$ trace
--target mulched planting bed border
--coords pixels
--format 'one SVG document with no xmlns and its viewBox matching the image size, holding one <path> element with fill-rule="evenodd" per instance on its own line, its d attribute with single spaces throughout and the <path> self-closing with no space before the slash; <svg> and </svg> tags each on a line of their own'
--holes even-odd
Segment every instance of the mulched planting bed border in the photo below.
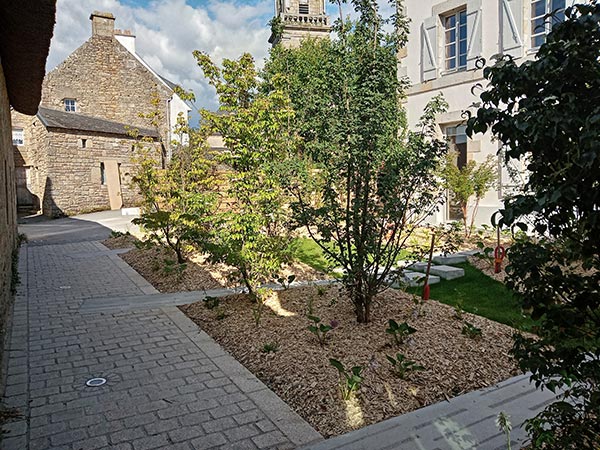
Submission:
<svg viewBox="0 0 600 450">
<path fill-rule="evenodd" d="M 254 306 L 246 295 L 235 295 L 220 299 L 217 308 L 208 309 L 203 302 L 182 306 L 181 310 L 266 384 L 325 437 L 335 436 L 460 394 L 492 385 L 519 373 L 516 365 L 509 355 L 514 329 L 478 316 L 465 313 L 462 320 L 455 318 L 454 308 L 430 300 L 423 305 L 419 316 L 412 296 L 402 292 L 389 290 L 379 295 L 373 307 L 372 320 L 368 325 L 358 324 L 344 290 L 335 284 L 320 295 L 316 287 L 295 288 L 274 293 L 265 308 L 259 327 L 255 326 L 252 310 Z M 339 373 L 329 362 L 329 358 L 336 358 L 348 368 L 357 365 L 363 366 L 364 383 L 353 400 L 344 402 L 339 392 Z M 427 369 L 413 372 L 404 380 L 393 374 L 385 355 L 395 356 L 399 352 Z M 306 316 L 312 302 L 312 314 L 321 318 L 323 324 L 338 323 L 324 346 L 320 346 L 315 335 L 306 328 L 311 324 Z M 410 336 L 403 345 L 397 346 L 386 331 L 389 318 L 399 323 L 406 321 L 418 331 Z M 482 330 L 481 338 L 471 338 L 461 332 L 466 321 Z M 265 352 L 265 344 L 278 349 L 274 352 Z"/>
</svg>

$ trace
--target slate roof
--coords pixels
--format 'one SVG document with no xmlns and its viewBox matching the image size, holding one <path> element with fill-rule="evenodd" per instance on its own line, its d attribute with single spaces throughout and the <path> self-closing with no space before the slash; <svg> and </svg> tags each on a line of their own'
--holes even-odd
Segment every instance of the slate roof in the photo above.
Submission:
<svg viewBox="0 0 600 450">
<path fill-rule="evenodd" d="M 67 112 L 48 108 L 40 106 L 37 116 L 47 128 L 53 128 L 73 130 L 86 131 L 124 136 L 128 136 L 126 124 L 110 121 L 103 119 L 71 112 Z M 139 135 L 149 137 L 158 138 L 159 136 L 156 130 L 135 127 L 131 127 L 139 130 Z"/>
<path fill-rule="evenodd" d="M 177 84 L 160 75 L 157 76 L 172 90 L 175 91 L 175 89 L 177 86 Z"/>
<path fill-rule="evenodd" d="M 42 82 L 45 74 L 45 66 L 55 21 L 56 0 L 24 0 L 14 1 L 2 0 L 0 4 L 0 57 L 6 83 L 9 100 L 14 109 L 24 114 L 32 115 L 36 113 L 41 97 Z"/>
</svg>

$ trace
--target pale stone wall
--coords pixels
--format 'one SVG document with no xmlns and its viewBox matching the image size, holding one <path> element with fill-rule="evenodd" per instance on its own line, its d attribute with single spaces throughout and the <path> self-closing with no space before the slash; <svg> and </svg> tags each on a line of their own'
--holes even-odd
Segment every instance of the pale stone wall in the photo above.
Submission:
<svg viewBox="0 0 600 450">
<path fill-rule="evenodd" d="M 12 115 L 13 127 L 22 128 L 24 133 L 24 145 L 20 146 L 15 146 L 14 158 L 16 167 L 24 167 L 28 168 L 30 173 L 28 190 L 34 198 L 32 204 L 34 211 L 40 209 L 44 193 L 48 171 L 47 146 L 48 148 L 48 134 L 44 126 L 36 116 L 29 116 L 13 111 Z"/>
<path fill-rule="evenodd" d="M 47 135 L 47 159 L 48 163 L 43 194 L 43 214 L 53 216 L 70 215 L 97 210 L 110 209 L 107 185 L 101 183 L 100 164 L 108 160 L 115 160 L 120 164 L 121 186 L 123 207 L 130 207 L 139 204 L 141 197 L 131 181 L 137 170 L 132 160 L 135 155 L 134 146 L 135 140 L 124 136 L 104 135 L 95 133 L 72 130 L 48 130 Z M 149 144 L 154 146 L 158 153 L 161 144 Z M 85 148 L 82 148 L 82 139 L 86 139 Z"/>
<path fill-rule="evenodd" d="M 13 252 L 16 247 L 16 199 L 12 139 L 12 131 L 10 111 L 3 69 L 0 62 L 0 337 L 4 328 L 5 318 L 11 299 L 12 257 Z"/>
<path fill-rule="evenodd" d="M 50 108 L 64 110 L 64 99 L 76 99 L 78 113 L 145 128 L 152 128 L 150 121 L 139 117 L 139 113 L 149 114 L 155 108 L 150 104 L 152 91 L 157 91 L 160 99 L 159 108 L 163 117 L 159 132 L 168 145 L 168 101 L 173 93 L 163 84 L 133 55 L 112 36 L 102 36 L 94 35 L 76 50 L 62 63 L 49 73 L 44 80 L 41 105 Z"/>
</svg>

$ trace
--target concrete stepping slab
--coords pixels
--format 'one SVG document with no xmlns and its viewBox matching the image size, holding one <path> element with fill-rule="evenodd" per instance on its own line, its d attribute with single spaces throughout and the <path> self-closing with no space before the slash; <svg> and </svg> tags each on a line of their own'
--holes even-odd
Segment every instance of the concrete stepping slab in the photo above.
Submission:
<svg viewBox="0 0 600 450">
<path fill-rule="evenodd" d="M 411 271 L 420 272 L 426 272 L 428 263 L 426 262 L 417 262 L 408 266 L 407 269 Z"/>
<path fill-rule="evenodd" d="M 459 255 L 473 256 L 479 254 L 480 254 L 483 252 L 479 249 L 472 249 L 474 250 L 469 250 L 457 252 L 456 254 Z"/>
<path fill-rule="evenodd" d="M 410 287 L 419 287 L 424 285 L 425 274 L 416 272 L 405 272 L 401 278 L 401 281 L 397 280 L 390 286 L 393 288 L 398 288 L 403 287 L 407 285 Z M 440 277 L 434 275 L 430 275 L 428 282 L 429 285 L 436 284 L 440 282 Z"/>
<path fill-rule="evenodd" d="M 465 275 L 464 269 L 446 265 L 435 265 L 437 266 L 432 266 L 430 270 L 430 274 L 436 275 L 445 280 L 450 280 L 462 277 Z"/>
<path fill-rule="evenodd" d="M 467 262 L 467 255 L 463 254 L 454 254 L 450 255 L 445 255 L 447 256 L 440 255 L 433 257 L 433 261 L 435 264 L 446 265 L 452 265 Z"/>
</svg>

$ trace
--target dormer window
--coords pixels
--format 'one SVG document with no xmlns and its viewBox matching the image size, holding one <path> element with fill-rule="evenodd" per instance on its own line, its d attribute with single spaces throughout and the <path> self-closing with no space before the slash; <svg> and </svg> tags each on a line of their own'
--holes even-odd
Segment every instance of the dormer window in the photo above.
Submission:
<svg viewBox="0 0 600 450">
<path fill-rule="evenodd" d="M 67 112 L 76 112 L 76 100 L 74 99 L 64 99 L 64 104 L 66 113 Z"/>
<path fill-rule="evenodd" d="M 299 14 L 308 15 L 309 13 L 309 7 L 308 0 L 300 0 L 299 5 Z"/>
</svg>

